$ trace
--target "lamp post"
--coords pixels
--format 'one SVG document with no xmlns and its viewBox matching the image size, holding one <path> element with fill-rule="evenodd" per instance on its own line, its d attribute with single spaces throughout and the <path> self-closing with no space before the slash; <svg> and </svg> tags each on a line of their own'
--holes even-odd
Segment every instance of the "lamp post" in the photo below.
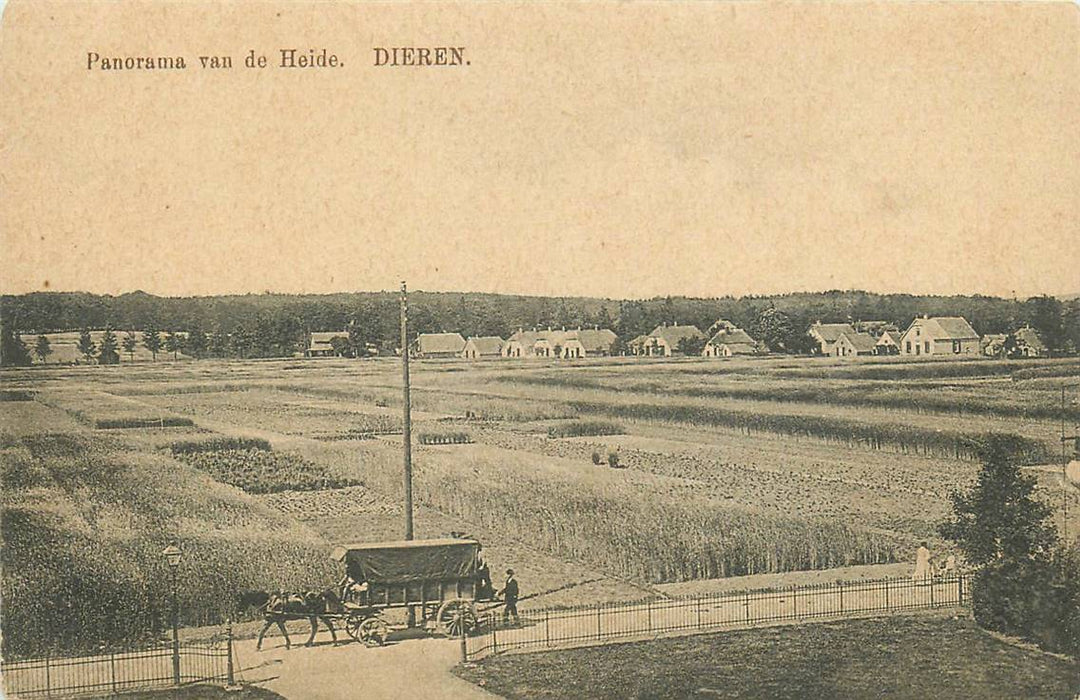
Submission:
<svg viewBox="0 0 1080 700">
<path fill-rule="evenodd" d="M 174 684 L 180 686 L 180 663 L 178 633 L 178 609 L 177 572 L 183 552 L 173 544 L 163 549 L 162 554 L 166 559 L 171 575 L 172 611 L 172 659 Z"/>
</svg>

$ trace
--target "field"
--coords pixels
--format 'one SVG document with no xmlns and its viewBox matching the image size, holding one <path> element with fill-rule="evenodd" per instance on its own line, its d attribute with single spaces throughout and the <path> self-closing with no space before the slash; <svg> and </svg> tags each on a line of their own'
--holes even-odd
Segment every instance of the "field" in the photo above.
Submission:
<svg viewBox="0 0 1080 700">
<path fill-rule="evenodd" d="M 1080 689 L 1080 664 L 1032 650 L 1014 647 L 983 632 L 967 619 L 904 617 L 769 628 L 534 654 L 493 657 L 458 674 L 505 698 L 526 699 L 578 697 L 601 698 L 825 698 L 907 698 L 911 699 L 964 697 L 992 699 L 1037 698 L 1071 700 Z"/>
<path fill-rule="evenodd" d="M 662 594 L 662 587 L 730 576 L 788 574 L 856 566 L 894 566 L 911 561 L 918 541 L 928 539 L 935 554 L 946 552 L 935 525 L 949 514 L 948 494 L 971 483 L 977 471 L 972 444 L 989 431 L 1013 434 L 1061 523 L 1063 499 L 1069 498 L 1072 532 L 1080 528 L 1080 497 L 1063 489 L 1058 460 L 1060 387 L 1080 374 L 1076 360 L 907 362 L 791 359 L 638 361 L 623 358 L 576 362 L 417 362 L 413 371 L 414 487 L 417 537 L 463 532 L 480 537 L 495 574 L 512 565 L 523 583 L 523 607 L 589 603 Z M 160 631 L 164 611 L 160 549 L 174 540 L 187 552 L 182 601 L 186 623 L 222 621 L 236 592 L 252 588 L 325 587 L 337 578 L 327 555 L 335 542 L 399 539 L 401 531 L 401 367 L 390 358 L 371 360 L 144 363 L 107 367 L 38 368 L 4 373 L 6 400 L 0 402 L 4 476 L 4 547 L 5 652 L 16 655 L 120 641 L 132 629 Z M 49 591 L 71 589 L 76 574 L 93 583 L 100 619 L 78 621 L 94 630 L 57 636 L 55 627 L 72 627 L 71 608 L 48 610 Z M 1070 428 L 1077 415 L 1075 396 L 1067 407 Z M 108 623 L 112 611 L 130 621 Z M 54 621 L 35 626 L 35 614 Z"/>
</svg>

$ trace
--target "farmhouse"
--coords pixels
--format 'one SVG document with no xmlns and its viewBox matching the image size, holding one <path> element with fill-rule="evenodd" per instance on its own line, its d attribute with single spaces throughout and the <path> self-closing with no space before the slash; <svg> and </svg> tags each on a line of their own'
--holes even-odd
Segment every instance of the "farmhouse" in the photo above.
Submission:
<svg viewBox="0 0 1080 700">
<path fill-rule="evenodd" d="M 639 335 L 630 340 L 627 344 L 627 349 L 630 354 L 635 356 L 646 355 L 649 342 L 649 337 L 645 335 Z"/>
<path fill-rule="evenodd" d="M 466 359 L 477 359 L 489 357 L 501 357 L 503 347 L 505 342 L 501 337 L 495 336 L 484 336 L 480 337 L 471 337 L 467 340 L 461 356 Z"/>
<path fill-rule="evenodd" d="M 980 337 L 963 317 L 923 317 L 915 319 L 904 334 L 901 341 L 901 355 L 966 356 L 978 355 L 980 348 Z"/>
<path fill-rule="evenodd" d="M 341 353 L 341 348 L 348 342 L 348 333 L 345 331 L 329 331 L 327 332 L 314 332 L 310 333 L 308 345 L 304 353 L 306 357 L 328 357 L 339 356 Z"/>
<path fill-rule="evenodd" d="M 460 357 L 467 343 L 459 333 L 424 333 L 419 335 L 414 343 L 414 355 L 419 358 L 447 358 Z"/>
<path fill-rule="evenodd" d="M 834 346 L 842 333 L 853 334 L 857 332 L 850 323 L 836 323 L 822 324 L 819 320 L 811 326 L 808 331 L 808 335 L 819 345 L 816 354 L 828 356 L 835 355 Z"/>
<path fill-rule="evenodd" d="M 715 333 L 705 346 L 701 354 L 705 357 L 729 357 L 737 355 L 752 355 L 757 353 L 757 343 L 749 334 L 725 320 L 721 320 L 712 326 L 717 329 Z"/>
<path fill-rule="evenodd" d="M 875 345 L 875 354 L 880 355 L 898 355 L 900 352 L 900 343 L 902 335 L 897 329 L 887 329 L 877 339 Z"/>
<path fill-rule="evenodd" d="M 610 356 L 617 340 L 616 334 L 609 329 L 594 328 L 590 329 L 579 329 L 573 332 L 564 346 L 563 357 L 585 357 Z M 568 351 L 571 347 L 579 354 L 569 354 Z"/>
<path fill-rule="evenodd" d="M 1004 357 L 1006 348 L 1009 337 L 1007 334 L 989 334 L 981 338 L 980 346 L 982 354 L 989 357 Z"/>
<path fill-rule="evenodd" d="M 683 354 L 679 344 L 689 341 L 696 341 L 705 340 L 705 336 L 693 325 L 681 325 L 675 324 L 669 325 L 665 323 L 655 328 L 649 335 L 645 347 L 645 355 L 666 357 L 675 354 Z"/>
<path fill-rule="evenodd" d="M 876 343 L 871 334 L 853 331 L 841 333 L 832 346 L 832 355 L 838 357 L 848 357 L 872 355 L 876 354 Z"/>
<path fill-rule="evenodd" d="M 549 328 L 545 330 L 535 330 L 527 331 L 520 329 L 509 338 L 502 350 L 503 357 L 540 357 L 569 359 L 591 356 L 603 356 L 610 355 L 617 338 L 613 331 L 599 328 L 570 330 Z"/>
<path fill-rule="evenodd" d="M 1008 347 L 1008 355 L 1011 357 L 1023 357 L 1028 358 L 1045 357 L 1048 351 L 1047 347 L 1042 341 L 1036 330 L 1028 326 L 1019 329 L 1012 334 L 1012 338 L 1011 347 Z"/>
</svg>

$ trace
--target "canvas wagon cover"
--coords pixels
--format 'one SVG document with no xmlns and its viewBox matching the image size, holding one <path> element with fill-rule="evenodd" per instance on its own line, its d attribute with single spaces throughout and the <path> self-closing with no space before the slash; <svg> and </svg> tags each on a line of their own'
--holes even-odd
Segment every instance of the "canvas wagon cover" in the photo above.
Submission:
<svg viewBox="0 0 1080 700">
<path fill-rule="evenodd" d="M 430 580 L 452 580 L 473 577 L 477 570 L 477 557 L 480 547 L 478 541 L 461 539 L 442 539 L 438 540 L 417 540 L 366 544 L 344 545 L 335 548 L 332 559 L 346 562 L 346 570 L 354 580 L 378 583 L 388 583 Z"/>
</svg>

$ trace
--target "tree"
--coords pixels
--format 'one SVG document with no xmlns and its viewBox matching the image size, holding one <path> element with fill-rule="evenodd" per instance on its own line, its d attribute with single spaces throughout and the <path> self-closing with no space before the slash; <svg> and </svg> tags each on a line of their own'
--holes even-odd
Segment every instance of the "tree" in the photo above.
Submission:
<svg viewBox="0 0 1080 700">
<path fill-rule="evenodd" d="M 34 350 L 34 354 L 38 357 L 39 361 L 44 364 L 47 362 L 47 357 L 53 352 L 49 338 L 42 334 L 38 336 Z"/>
<path fill-rule="evenodd" d="M 702 336 L 688 336 L 680 339 L 677 344 L 677 351 L 687 356 L 700 356 L 708 340 Z"/>
<path fill-rule="evenodd" d="M 209 340 L 206 333 L 197 325 L 192 327 L 187 336 L 186 349 L 196 357 L 201 359 L 203 355 L 209 346 Z"/>
<path fill-rule="evenodd" d="M 29 366 L 32 362 L 30 354 L 19 333 L 11 328 L 10 324 L 0 324 L 0 365 L 7 366 Z"/>
<path fill-rule="evenodd" d="M 1034 497 L 1036 478 L 1021 473 L 1015 456 L 1021 452 L 1015 438 L 990 433 L 977 449 L 983 465 L 975 485 L 969 492 L 952 494 L 953 518 L 940 526 L 940 533 L 947 539 L 956 542 L 967 561 L 978 568 L 972 582 L 972 601 L 975 618 L 984 627 L 1006 633 L 1032 637 L 1054 614 L 1047 611 L 1048 592 L 1053 588 L 1056 535 L 1053 525 L 1048 522 L 1051 508 Z"/>
<path fill-rule="evenodd" d="M 129 353 L 129 361 L 134 361 L 134 353 L 137 347 L 137 339 L 135 333 L 132 331 L 128 331 L 125 336 L 122 342 L 122 346 L 125 352 Z"/>
<path fill-rule="evenodd" d="M 96 346 L 88 329 L 84 328 L 80 332 L 79 340 L 77 346 L 79 352 L 83 355 L 87 362 L 91 362 L 96 350 Z"/>
<path fill-rule="evenodd" d="M 162 349 L 162 340 L 159 331 L 155 328 L 151 326 L 144 330 L 142 336 L 142 341 L 144 346 L 152 355 L 152 361 L 156 361 L 157 353 Z"/>
<path fill-rule="evenodd" d="M 164 342 L 165 348 L 167 352 L 172 352 L 174 360 L 178 359 L 178 353 L 183 347 L 183 339 L 176 331 L 170 331 L 167 335 Z"/>
<path fill-rule="evenodd" d="M 229 351 L 230 341 L 229 334 L 223 330 L 219 325 L 211 333 L 209 339 L 209 351 L 212 356 L 217 357 L 225 357 Z"/>
<path fill-rule="evenodd" d="M 120 360 L 117 339 L 112 329 L 107 327 L 101 339 L 98 351 L 98 363 L 104 365 L 119 364 Z"/>
</svg>

